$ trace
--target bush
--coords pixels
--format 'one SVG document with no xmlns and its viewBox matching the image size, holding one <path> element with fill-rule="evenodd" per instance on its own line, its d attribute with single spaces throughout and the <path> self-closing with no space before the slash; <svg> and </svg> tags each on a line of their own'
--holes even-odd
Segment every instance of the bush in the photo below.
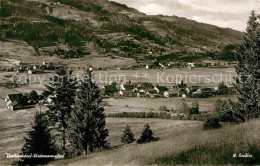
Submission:
<svg viewBox="0 0 260 166">
<path fill-rule="evenodd" d="M 165 106 L 163 105 L 162 104 L 159 108 L 160 111 L 165 111 L 169 109 Z"/>
<path fill-rule="evenodd" d="M 157 138 L 153 137 L 153 133 L 148 124 L 147 123 L 144 127 L 143 131 L 141 135 L 141 136 L 137 141 L 138 144 L 146 143 L 154 141 L 156 141 L 160 138 Z"/>
<path fill-rule="evenodd" d="M 132 133 L 130 126 L 129 128 L 128 124 L 123 132 L 122 136 L 121 137 L 121 142 L 124 144 L 129 144 L 134 142 L 135 140 L 133 132 Z"/>
<path fill-rule="evenodd" d="M 206 130 L 214 129 L 221 128 L 221 124 L 219 123 L 219 119 L 215 117 L 210 117 L 212 118 L 207 119 L 203 125 L 203 129 Z"/>
</svg>

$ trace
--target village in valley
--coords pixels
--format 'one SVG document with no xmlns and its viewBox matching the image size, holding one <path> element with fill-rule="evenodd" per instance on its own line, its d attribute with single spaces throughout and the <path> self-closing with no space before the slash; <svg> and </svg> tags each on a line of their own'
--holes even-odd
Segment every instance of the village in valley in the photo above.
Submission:
<svg viewBox="0 0 260 166">
<path fill-rule="evenodd" d="M 120 82 L 112 81 L 104 86 L 100 85 L 100 94 L 105 98 L 125 98 L 129 97 L 146 98 L 163 98 L 180 97 L 184 99 L 187 98 L 205 98 L 214 97 L 218 95 L 233 95 L 236 93 L 233 87 L 228 87 L 223 81 L 216 85 L 212 87 L 205 87 L 200 85 L 192 86 L 188 86 L 181 78 L 177 79 L 175 84 L 170 84 L 170 83 L 166 86 L 156 84 L 156 86 L 149 82 L 133 82 L 130 80 L 124 82 L 121 80 Z M 35 78 L 40 74 L 48 73 L 52 73 L 57 68 L 62 65 L 55 65 L 54 63 L 50 63 L 42 62 L 42 64 L 31 65 L 24 64 L 20 61 L 13 61 L 14 67 L 9 69 L 5 69 L 6 71 L 16 73 L 15 75 L 11 77 L 9 81 L 0 83 L 0 87 L 10 89 L 21 87 L 27 88 L 26 87 L 30 86 L 30 78 L 34 78 L 29 76 L 35 75 Z M 49 96 L 43 93 L 37 93 L 34 89 L 30 92 L 26 93 L 11 93 L 4 97 L 3 97 L 6 103 L 7 108 L 11 110 L 17 110 L 29 108 L 39 102 L 50 102 L 51 100 Z M 228 68 L 228 65 L 234 65 L 231 63 L 198 63 L 182 63 L 181 68 L 179 63 L 170 62 L 166 67 L 159 62 L 157 66 L 155 65 L 134 66 L 135 71 L 141 68 L 146 70 L 159 68 L 163 69 L 184 68 L 188 68 L 188 70 L 196 70 L 197 67 L 206 68 L 215 67 L 224 67 Z M 98 67 L 94 70 L 98 71 L 101 70 L 105 71 L 110 70 L 130 70 L 128 69 L 124 69 L 124 67 L 106 68 L 101 69 Z M 29 77 L 25 77 L 21 80 L 18 79 L 20 74 L 25 74 Z M 80 68 L 75 68 L 73 70 L 77 70 Z"/>
<path fill-rule="evenodd" d="M 1 0 L 0 17 L 0 165 L 170 165 L 243 165 L 260 164 L 260 135 L 259 110 L 260 106 L 259 67 L 259 44 L 259 15 L 252 10 L 245 32 L 194 21 L 184 17 L 161 15 L 148 15 L 124 4 L 108 0 Z M 251 157 L 235 157 L 240 153 L 251 154 Z"/>
</svg>

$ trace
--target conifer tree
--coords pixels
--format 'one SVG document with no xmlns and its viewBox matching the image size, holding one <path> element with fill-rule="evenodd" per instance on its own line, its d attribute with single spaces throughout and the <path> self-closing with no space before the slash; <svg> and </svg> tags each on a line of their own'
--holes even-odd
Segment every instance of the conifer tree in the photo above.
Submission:
<svg viewBox="0 0 260 166">
<path fill-rule="evenodd" d="M 102 98 L 100 94 L 100 90 L 97 84 L 93 80 L 92 70 L 87 69 L 87 70 L 83 76 L 83 80 L 80 81 L 79 86 L 77 93 L 75 108 L 71 114 L 70 133 L 70 141 L 73 147 L 80 153 L 85 152 L 85 153 L 92 152 L 96 149 L 103 148 L 107 145 L 106 137 L 108 136 L 108 131 L 105 127 L 106 123 L 105 118 L 104 109 L 102 105 Z"/>
<path fill-rule="evenodd" d="M 123 132 L 122 136 L 121 137 L 121 142 L 124 144 L 130 144 L 134 142 L 135 140 L 133 132 L 132 133 L 130 126 L 129 128 L 128 124 Z"/>
<path fill-rule="evenodd" d="M 18 161 L 18 165 L 34 165 L 45 164 L 50 161 L 54 159 L 55 158 L 38 158 L 33 155 L 56 155 L 57 153 L 57 148 L 56 148 L 54 139 L 51 135 L 50 130 L 48 127 L 48 122 L 46 118 L 45 118 L 43 114 L 37 112 L 34 119 L 34 124 L 32 124 L 32 130 L 31 130 L 27 132 L 27 137 L 23 138 L 25 139 L 25 143 L 23 146 L 21 151 L 22 151 L 21 155 L 32 155 L 32 157 L 30 158 L 22 158 Z"/>
<path fill-rule="evenodd" d="M 76 78 L 72 76 L 72 71 L 68 72 L 66 67 L 60 67 L 57 71 L 56 69 L 56 74 L 51 77 L 50 86 L 46 86 L 48 90 L 45 92 L 49 94 L 52 101 L 51 102 L 48 106 L 48 109 L 46 113 L 52 125 L 56 127 L 61 134 L 62 138 L 61 137 L 62 145 L 62 149 L 65 153 L 66 149 L 67 135 L 68 125 L 72 108 L 73 108 L 75 103 L 76 89 L 77 82 Z"/>
<path fill-rule="evenodd" d="M 236 72 L 239 76 L 235 78 L 236 83 L 235 84 L 236 89 L 240 94 L 239 98 L 239 102 L 241 106 L 238 111 L 242 113 L 245 117 L 245 119 L 250 120 L 250 119 L 259 117 L 259 93 L 260 89 L 259 85 L 260 77 L 260 27 L 259 18 L 253 10 L 249 19 L 247 28 L 243 35 L 242 41 L 238 47 L 236 53 L 237 65 L 235 66 Z"/>
<path fill-rule="evenodd" d="M 137 143 L 141 144 L 142 143 L 147 143 L 149 142 L 158 140 L 158 138 L 153 137 L 153 133 L 151 129 L 150 128 L 149 124 L 146 124 L 144 127 L 143 131 L 140 138 L 137 140 Z"/>
<path fill-rule="evenodd" d="M 218 93 L 219 95 L 223 95 L 228 94 L 229 89 L 228 88 L 223 81 L 220 83 L 219 82 L 218 89 Z"/>
</svg>

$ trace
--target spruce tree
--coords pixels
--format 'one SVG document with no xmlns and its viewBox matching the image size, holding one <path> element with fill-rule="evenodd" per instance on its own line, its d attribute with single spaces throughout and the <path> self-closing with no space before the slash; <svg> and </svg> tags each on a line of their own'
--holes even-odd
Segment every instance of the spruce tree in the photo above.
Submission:
<svg viewBox="0 0 260 166">
<path fill-rule="evenodd" d="M 46 92 L 52 100 L 50 104 L 48 105 L 48 109 L 46 113 L 52 125 L 57 128 L 61 135 L 62 146 L 62 150 L 65 152 L 66 151 L 67 133 L 70 116 L 73 107 L 74 107 L 75 102 L 77 79 L 73 76 L 72 75 L 72 71 L 68 72 L 66 67 L 60 67 L 60 68 L 56 70 L 56 74 L 51 77 L 50 85 L 46 86 L 48 90 Z"/>
<path fill-rule="evenodd" d="M 34 104 L 38 103 L 39 99 L 39 97 L 38 93 L 34 90 L 32 90 L 28 95 L 28 99 L 30 102 L 30 104 Z"/>
<path fill-rule="evenodd" d="M 32 124 L 32 130 L 28 131 L 27 133 L 27 137 L 23 138 L 25 139 L 25 143 L 23 146 L 21 151 L 22 151 L 21 155 L 32 155 L 32 157 L 33 158 L 20 158 L 20 159 L 17 164 L 20 165 L 34 165 L 45 164 L 50 161 L 54 159 L 55 158 L 41 158 L 33 157 L 35 155 L 56 155 L 57 153 L 57 148 L 56 148 L 54 139 L 51 135 L 50 130 L 48 127 L 48 122 L 46 118 L 45 118 L 43 114 L 37 112 L 34 119 L 34 124 Z"/>
<path fill-rule="evenodd" d="M 147 143 L 149 142 L 158 140 L 158 138 L 153 137 L 153 133 L 151 129 L 150 128 L 149 124 L 146 124 L 144 127 L 143 131 L 140 138 L 137 140 L 137 143 L 141 144 L 142 143 Z"/>
<path fill-rule="evenodd" d="M 121 137 L 121 142 L 124 144 L 130 144 L 134 142 L 135 140 L 133 132 L 132 133 L 130 126 L 129 128 L 128 124 L 123 132 L 122 136 Z"/>
<path fill-rule="evenodd" d="M 104 109 L 102 105 L 102 98 L 100 94 L 100 90 L 97 84 L 93 80 L 92 70 L 87 69 L 87 70 L 83 76 L 83 80 L 80 81 L 79 86 L 77 93 L 75 108 L 71 114 L 70 133 L 70 141 L 72 146 L 80 153 L 85 152 L 85 153 L 92 152 L 96 149 L 103 148 L 107 145 L 106 137 L 108 136 L 108 131 L 105 127 L 106 123 L 105 118 Z"/>
<path fill-rule="evenodd" d="M 241 106 L 238 111 L 244 114 L 245 118 L 248 120 L 259 117 L 259 93 L 260 89 L 259 85 L 260 77 L 260 25 L 258 17 L 253 10 L 249 19 L 247 28 L 243 35 L 242 41 L 239 45 L 236 52 L 237 65 L 235 67 L 236 72 L 239 76 L 235 78 L 236 83 L 235 84 L 236 89 L 240 94 L 239 98 L 239 102 Z"/>
</svg>

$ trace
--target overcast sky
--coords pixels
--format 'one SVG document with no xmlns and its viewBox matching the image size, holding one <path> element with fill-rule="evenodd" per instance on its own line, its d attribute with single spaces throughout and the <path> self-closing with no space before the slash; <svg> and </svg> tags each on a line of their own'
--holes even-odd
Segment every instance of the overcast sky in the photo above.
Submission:
<svg viewBox="0 0 260 166">
<path fill-rule="evenodd" d="M 172 16 L 173 15 L 184 17 L 198 21 L 215 25 L 222 27 L 227 27 L 238 30 L 243 31 L 245 30 L 247 20 L 250 13 L 253 9 L 260 14 L 260 0 L 112 0 L 114 1 L 125 4 L 129 6 L 137 9 L 140 11 L 149 15 L 153 15 L 160 14 Z"/>
</svg>

